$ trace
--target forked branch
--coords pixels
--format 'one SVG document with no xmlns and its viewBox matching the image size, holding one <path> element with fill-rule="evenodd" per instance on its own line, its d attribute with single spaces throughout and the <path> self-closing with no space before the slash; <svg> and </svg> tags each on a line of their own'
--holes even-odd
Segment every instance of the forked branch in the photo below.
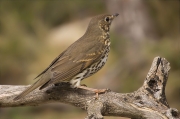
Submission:
<svg viewBox="0 0 180 119">
<path fill-rule="evenodd" d="M 166 99 L 165 92 L 165 88 L 168 77 L 170 66 L 169 62 L 164 58 L 159 57 L 155 57 L 143 85 L 138 90 L 131 93 L 117 93 L 110 90 L 103 94 L 98 95 L 100 96 L 96 100 L 95 94 L 91 92 L 85 90 L 79 89 L 72 89 L 68 83 L 61 83 L 54 86 L 51 86 L 43 90 L 36 89 L 32 93 L 28 94 L 25 98 L 15 101 L 12 99 L 15 97 L 26 88 L 29 86 L 20 86 L 4 85 L 0 85 L 0 107 L 28 106 L 29 105 L 34 106 L 41 105 L 47 103 L 60 102 L 70 104 L 83 109 L 87 111 L 87 115 L 86 119 L 103 119 L 103 116 L 115 116 L 128 117 L 134 119 L 180 119 L 180 114 L 178 110 L 170 107 Z"/>
</svg>

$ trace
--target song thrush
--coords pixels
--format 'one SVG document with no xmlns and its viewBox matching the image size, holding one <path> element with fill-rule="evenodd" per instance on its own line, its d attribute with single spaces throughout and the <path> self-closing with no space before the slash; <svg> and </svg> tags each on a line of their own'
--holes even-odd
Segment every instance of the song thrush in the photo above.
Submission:
<svg viewBox="0 0 180 119">
<path fill-rule="evenodd" d="M 107 60 L 109 51 L 110 51 L 110 39 L 109 32 L 111 23 L 115 17 L 116 17 L 120 14 L 115 13 L 117 14 L 111 15 L 107 15 L 107 14 L 94 17 L 90 22 L 88 27 L 85 33 L 81 38 L 76 41 L 71 45 L 56 58 L 55 58 L 49 66 L 41 73 L 35 78 L 38 78 L 39 76 L 39 80 L 38 80 L 19 95 L 15 98 L 13 99 L 15 100 L 19 99 L 23 97 L 35 89 L 39 87 L 40 90 L 50 85 L 55 84 L 61 82 L 70 82 L 73 89 L 74 88 L 80 88 L 93 91 L 97 93 L 102 92 L 106 91 L 105 90 L 101 90 L 90 88 L 83 86 L 80 85 L 80 81 L 90 76 L 95 73 L 103 67 Z"/>
</svg>

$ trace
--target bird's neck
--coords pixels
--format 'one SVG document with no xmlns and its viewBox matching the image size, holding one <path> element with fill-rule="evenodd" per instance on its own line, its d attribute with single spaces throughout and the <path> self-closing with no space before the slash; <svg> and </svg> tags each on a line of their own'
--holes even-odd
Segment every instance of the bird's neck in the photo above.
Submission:
<svg viewBox="0 0 180 119">
<path fill-rule="evenodd" d="M 98 37 L 96 38 L 101 37 L 104 39 L 110 38 L 109 37 L 109 31 L 105 31 L 101 29 L 94 29 L 96 30 L 91 29 L 87 29 L 86 34 L 85 32 L 84 36 L 88 36 L 92 38 L 93 37 Z"/>
</svg>

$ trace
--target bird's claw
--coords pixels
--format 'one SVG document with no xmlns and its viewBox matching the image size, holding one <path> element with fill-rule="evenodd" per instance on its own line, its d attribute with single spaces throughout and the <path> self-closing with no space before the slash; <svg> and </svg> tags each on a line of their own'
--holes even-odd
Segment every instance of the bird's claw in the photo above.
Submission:
<svg viewBox="0 0 180 119">
<path fill-rule="evenodd" d="M 99 95 L 99 94 L 107 92 L 109 89 L 98 89 L 94 91 L 96 95 L 95 98 L 98 99 Z"/>
</svg>

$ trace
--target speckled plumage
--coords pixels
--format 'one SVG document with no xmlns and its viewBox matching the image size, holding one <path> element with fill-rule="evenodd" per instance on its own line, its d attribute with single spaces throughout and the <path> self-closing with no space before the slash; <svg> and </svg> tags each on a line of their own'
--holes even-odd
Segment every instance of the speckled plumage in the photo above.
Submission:
<svg viewBox="0 0 180 119">
<path fill-rule="evenodd" d="M 91 20 L 87 29 L 84 35 L 79 39 L 71 45 L 56 58 L 52 61 L 52 62 L 43 72 L 39 74 L 36 78 L 40 78 L 37 81 L 20 94 L 14 99 L 16 100 L 23 97 L 35 89 L 39 87 L 42 89 L 50 85 L 61 82 L 69 82 L 71 83 L 73 88 L 77 88 L 80 87 L 80 81 L 90 76 L 95 73 L 103 67 L 107 60 L 109 49 L 110 51 L 110 40 L 109 33 L 111 22 L 112 22 L 114 18 L 118 16 L 118 14 L 113 14 L 115 15 L 100 15 L 95 17 Z"/>
</svg>

